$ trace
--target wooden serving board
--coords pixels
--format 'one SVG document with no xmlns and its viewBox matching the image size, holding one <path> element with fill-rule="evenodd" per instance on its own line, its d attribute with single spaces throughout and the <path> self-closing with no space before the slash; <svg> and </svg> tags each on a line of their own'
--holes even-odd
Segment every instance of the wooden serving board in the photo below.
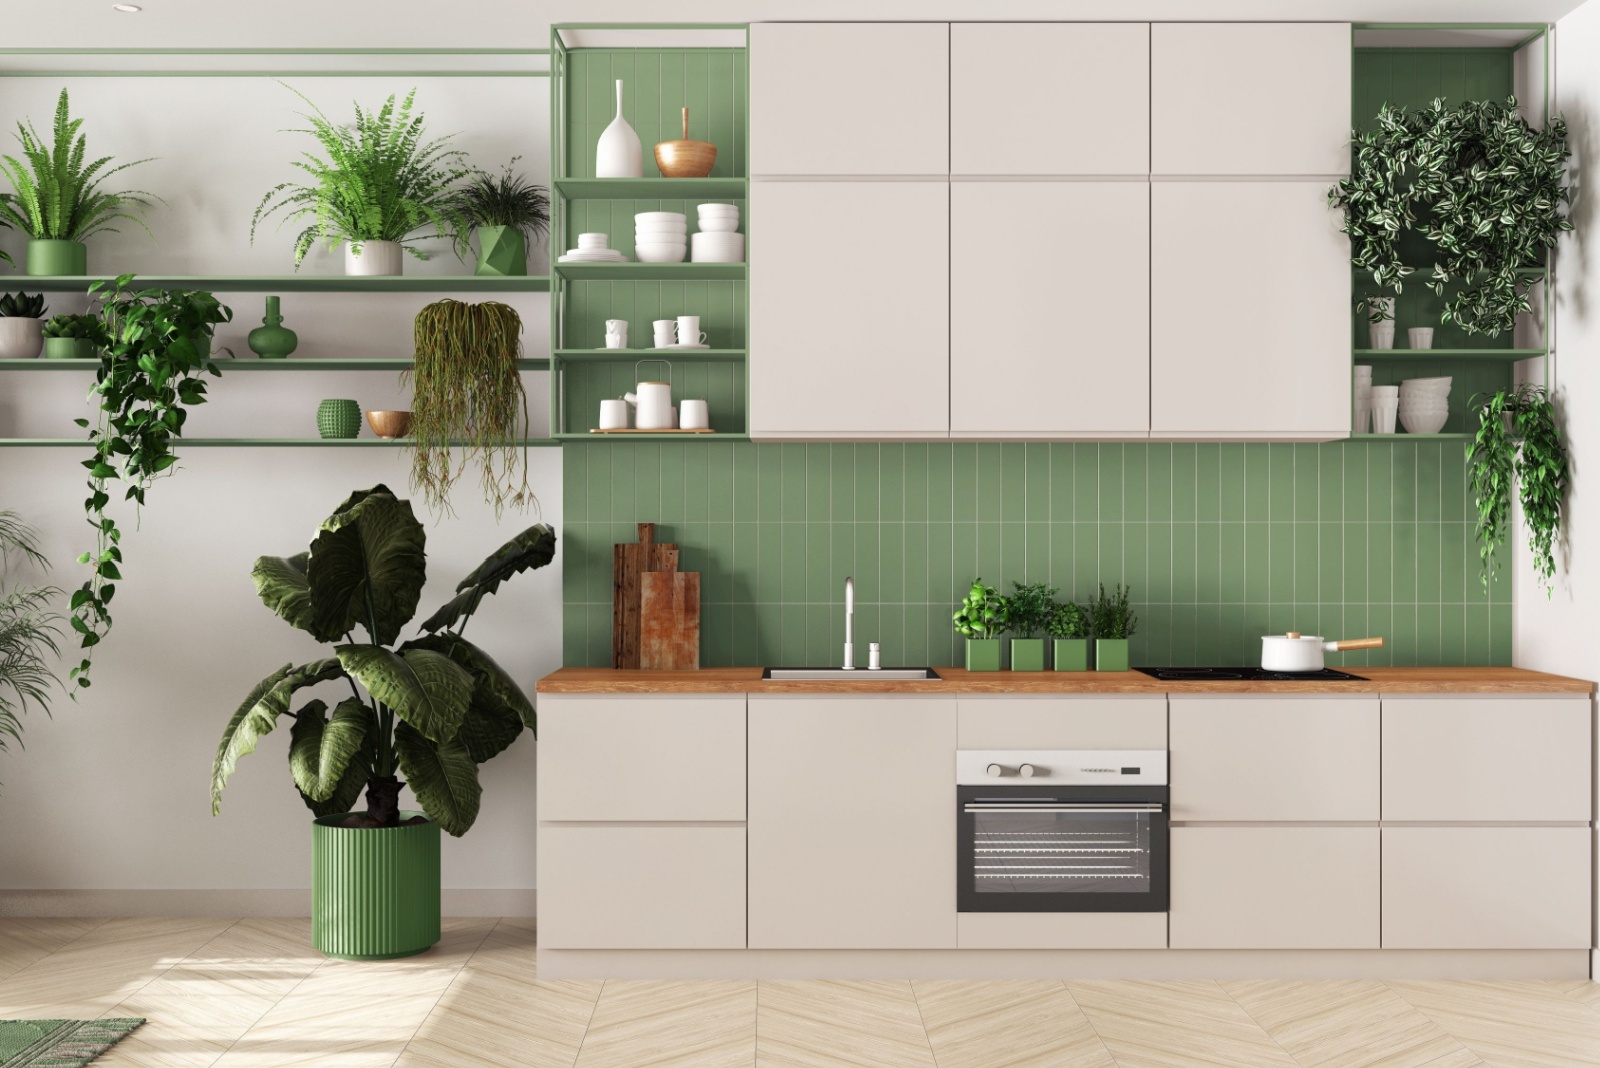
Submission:
<svg viewBox="0 0 1600 1068">
<path fill-rule="evenodd" d="M 673 543 L 655 543 L 655 523 L 639 523 L 638 528 L 638 543 L 614 544 L 613 668 L 638 668 L 640 652 L 641 575 L 661 571 L 676 572 L 678 560 L 678 546 Z"/>
<path fill-rule="evenodd" d="M 653 670 L 695 670 L 699 667 L 700 604 L 700 574 L 689 572 L 647 572 L 641 576 L 640 643 L 640 668 Z"/>
</svg>

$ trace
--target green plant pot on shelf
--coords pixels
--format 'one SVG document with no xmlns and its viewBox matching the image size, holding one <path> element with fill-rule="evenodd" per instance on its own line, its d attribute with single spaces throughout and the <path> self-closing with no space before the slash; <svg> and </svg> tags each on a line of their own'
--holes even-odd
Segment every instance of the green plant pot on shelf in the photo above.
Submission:
<svg viewBox="0 0 1600 1068">
<path fill-rule="evenodd" d="M 1053 666 L 1055 671 L 1087 671 L 1089 667 L 1089 639 L 1053 639 Z"/>
<path fill-rule="evenodd" d="M 317 422 L 319 434 L 323 439 L 353 439 L 358 437 L 361 424 L 361 410 L 359 404 L 354 399 L 324 399 L 319 406 L 317 414 Z"/>
<path fill-rule="evenodd" d="M 338 826 L 349 817 L 349 813 L 315 819 L 313 826 L 313 945 L 329 957 L 356 960 L 381 960 L 417 955 L 437 943 L 441 932 L 441 878 L 440 827 L 431 821 L 396 827 L 356 828 Z M 401 811 L 401 820 L 423 815 L 413 811 Z"/>
<path fill-rule="evenodd" d="M 479 253 L 475 272 L 476 276 L 527 276 L 527 254 L 525 237 L 521 230 L 508 226 L 478 226 L 476 230 L 479 242 Z"/>
<path fill-rule="evenodd" d="M 87 252 L 84 242 L 57 240 L 29 240 L 26 250 L 25 268 L 27 275 L 44 276 L 82 276 L 87 274 Z"/>
<path fill-rule="evenodd" d="M 1095 671 L 1128 671 L 1130 668 L 1129 639 L 1096 639 L 1095 644 Z"/>
<path fill-rule="evenodd" d="M 968 671 L 997 671 L 1001 670 L 1002 650 L 1002 640 L 997 638 L 991 639 L 965 639 L 965 666 Z"/>
<path fill-rule="evenodd" d="M 1033 638 L 1023 639 L 1019 638 L 1011 640 L 1011 670 L 1016 671 L 1043 671 L 1045 667 L 1045 640 L 1041 638 Z"/>
<path fill-rule="evenodd" d="M 93 338 L 47 337 L 44 341 L 44 349 L 43 354 L 46 359 L 92 359 L 95 355 L 95 348 Z"/>
</svg>

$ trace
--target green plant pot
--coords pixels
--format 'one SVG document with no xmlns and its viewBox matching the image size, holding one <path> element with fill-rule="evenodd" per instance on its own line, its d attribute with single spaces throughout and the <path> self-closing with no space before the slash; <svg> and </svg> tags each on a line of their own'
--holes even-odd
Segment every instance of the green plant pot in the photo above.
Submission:
<svg viewBox="0 0 1600 1068">
<path fill-rule="evenodd" d="M 1045 640 L 1041 638 L 1031 639 L 1011 639 L 1011 670 L 1016 671 L 1043 671 L 1045 667 Z"/>
<path fill-rule="evenodd" d="M 1129 639 L 1096 639 L 1095 644 L 1095 671 L 1128 671 L 1130 666 L 1129 657 Z"/>
<path fill-rule="evenodd" d="M 59 276 L 64 275 L 81 276 L 87 274 L 87 256 L 86 247 L 82 242 L 54 240 L 30 240 L 26 247 L 25 268 L 27 275 L 44 276 Z"/>
<path fill-rule="evenodd" d="M 441 883 L 440 828 L 432 822 L 392 828 L 348 828 L 336 826 L 346 815 L 317 818 L 313 823 L 313 946 L 327 956 L 355 960 L 380 960 L 416 955 L 438 942 L 441 930 Z M 421 813 L 401 811 L 402 820 Z"/>
<path fill-rule="evenodd" d="M 317 423 L 320 436 L 325 439 L 354 439 L 359 435 L 361 420 L 361 412 L 359 404 L 354 399 L 325 399 L 320 403 L 317 414 Z"/>
<path fill-rule="evenodd" d="M 1002 652 L 1002 639 L 966 639 L 965 666 L 968 671 L 997 671 L 1001 670 Z"/>
<path fill-rule="evenodd" d="M 1090 643 L 1088 639 L 1054 639 L 1053 644 L 1053 666 L 1056 671 L 1085 671 L 1089 669 L 1089 647 Z"/>
<path fill-rule="evenodd" d="M 527 272 L 527 255 L 525 238 L 522 232 L 516 228 L 501 226 L 483 226 L 476 229 L 479 242 L 479 255 L 475 273 L 479 276 L 525 276 Z"/>
<path fill-rule="evenodd" d="M 92 338 L 44 338 L 43 356 L 48 359 L 92 359 L 95 353 Z"/>
</svg>

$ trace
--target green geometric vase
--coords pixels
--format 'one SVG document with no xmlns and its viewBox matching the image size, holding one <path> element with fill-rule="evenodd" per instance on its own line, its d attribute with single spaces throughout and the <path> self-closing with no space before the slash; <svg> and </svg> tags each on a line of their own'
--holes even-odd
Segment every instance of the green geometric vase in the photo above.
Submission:
<svg viewBox="0 0 1600 1068">
<path fill-rule="evenodd" d="M 317 414 L 317 423 L 320 436 L 325 439 L 354 439 L 359 435 L 361 420 L 361 412 L 359 404 L 354 399 L 325 399 L 320 403 Z"/>
<path fill-rule="evenodd" d="M 416 955 L 438 942 L 441 931 L 441 870 L 439 826 L 432 822 L 389 828 L 350 828 L 335 826 L 348 815 L 317 818 L 313 826 L 313 945 L 326 956 L 355 960 L 381 960 Z M 402 820 L 423 814 L 411 811 L 401 811 Z"/>
<path fill-rule="evenodd" d="M 527 272 L 527 256 L 525 239 L 522 231 L 512 227 L 500 226 L 481 226 L 476 229 L 479 241 L 479 256 L 475 273 L 479 276 L 525 276 Z"/>
</svg>

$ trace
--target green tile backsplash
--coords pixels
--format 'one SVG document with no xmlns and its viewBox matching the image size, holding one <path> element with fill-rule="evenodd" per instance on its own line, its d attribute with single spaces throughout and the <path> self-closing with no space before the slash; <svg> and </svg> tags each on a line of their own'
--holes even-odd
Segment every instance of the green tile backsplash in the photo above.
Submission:
<svg viewBox="0 0 1600 1068">
<path fill-rule="evenodd" d="M 704 665 L 831 664 L 841 656 L 843 577 L 856 577 L 858 663 L 866 664 L 866 642 L 881 641 L 886 663 L 948 665 L 961 661 L 948 618 L 965 587 L 978 574 L 1009 591 L 1012 580 L 1049 582 L 1082 601 L 1102 582 L 1131 584 L 1141 623 L 1131 651 L 1135 664 L 1257 663 L 1260 635 L 1293 629 L 1335 637 L 1386 636 L 1387 649 L 1333 658 L 1345 664 L 1509 665 L 1511 613 L 1509 578 L 1481 591 L 1461 443 L 1388 441 L 1325 444 L 758 444 L 697 442 L 569 444 L 564 450 L 564 654 L 567 665 L 610 664 L 612 543 L 634 540 L 637 521 L 657 521 L 660 539 L 680 544 L 682 569 L 702 572 L 702 661 Z"/>
</svg>

